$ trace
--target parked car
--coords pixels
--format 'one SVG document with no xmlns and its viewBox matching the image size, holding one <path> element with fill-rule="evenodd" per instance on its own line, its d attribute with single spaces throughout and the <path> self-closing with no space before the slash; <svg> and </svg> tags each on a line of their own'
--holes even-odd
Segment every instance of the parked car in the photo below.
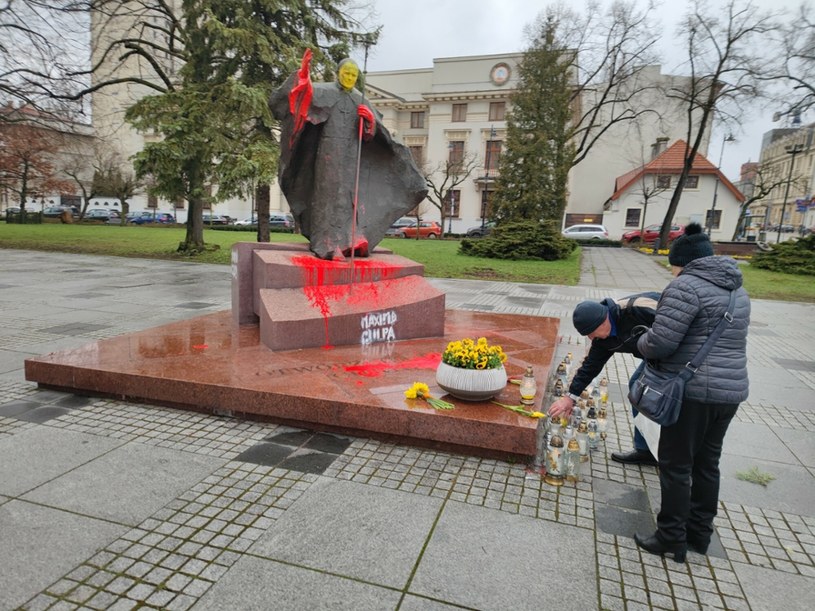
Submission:
<svg viewBox="0 0 815 611">
<path fill-rule="evenodd" d="M 21 210 L 20 207 L 9 207 L 4 210 L 8 213 L 13 214 L 19 214 Z"/>
<path fill-rule="evenodd" d="M 592 240 L 609 239 L 609 235 L 607 230 L 603 225 L 589 224 L 581 224 L 568 227 L 562 231 L 562 236 L 572 239 L 585 241 L 586 240 Z"/>
<path fill-rule="evenodd" d="M 257 225 L 258 223 L 257 217 L 252 217 L 244 219 L 235 221 L 233 225 L 240 226 L 246 226 Z"/>
<path fill-rule="evenodd" d="M 172 224 L 176 222 L 175 218 L 172 214 L 164 212 L 143 211 L 128 221 L 130 223 L 139 225 L 152 223 L 163 224 Z"/>
<path fill-rule="evenodd" d="M 100 208 L 95 208 L 87 211 L 84 218 L 88 220 L 94 220 L 109 221 L 114 220 L 118 221 L 121 217 L 119 211 Z"/>
<path fill-rule="evenodd" d="M 441 236 L 442 230 L 441 226 L 435 221 L 419 221 L 418 229 L 414 220 L 413 225 L 399 228 L 398 231 L 397 236 L 403 238 L 416 238 L 418 232 L 418 237 L 422 238 L 435 239 Z"/>
<path fill-rule="evenodd" d="M 295 227 L 295 221 L 293 215 L 287 213 L 283 214 L 270 214 L 269 221 L 270 229 L 278 229 L 284 231 L 293 232 Z"/>
<path fill-rule="evenodd" d="M 484 224 L 469 228 L 466 233 L 467 237 L 475 238 L 482 237 L 490 235 L 495 225 L 495 221 L 489 221 Z"/>
<path fill-rule="evenodd" d="M 401 230 L 407 227 L 415 227 L 417 222 L 415 218 L 403 217 L 396 221 L 386 230 L 385 235 L 388 237 L 401 237 Z"/>
<path fill-rule="evenodd" d="M 229 218 L 223 215 L 204 213 L 202 216 L 204 225 L 229 225 Z"/>
<path fill-rule="evenodd" d="M 647 243 L 654 243 L 659 236 L 661 228 L 661 224 L 654 224 L 646 227 L 642 235 L 639 229 L 630 231 L 623 234 L 622 241 L 628 244 L 634 244 L 642 242 Z M 668 237 L 669 242 L 671 242 L 684 233 L 684 225 L 672 225 Z"/>
<path fill-rule="evenodd" d="M 79 210 L 74 206 L 67 206 L 56 205 L 52 206 L 49 206 L 43 209 L 43 217 L 50 218 L 58 218 L 62 215 L 65 210 L 69 211 L 75 217 L 79 217 Z"/>
</svg>

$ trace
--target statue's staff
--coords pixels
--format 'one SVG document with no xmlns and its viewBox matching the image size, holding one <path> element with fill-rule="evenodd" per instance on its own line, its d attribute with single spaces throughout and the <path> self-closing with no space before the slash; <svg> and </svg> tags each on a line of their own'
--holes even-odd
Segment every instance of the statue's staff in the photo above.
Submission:
<svg viewBox="0 0 815 611">
<path fill-rule="evenodd" d="M 358 108 L 359 121 L 358 140 L 358 148 L 356 162 L 356 168 L 351 231 L 351 264 L 352 276 L 351 281 L 353 285 L 355 275 L 354 268 L 354 261 L 356 245 L 356 230 L 359 192 L 359 181 L 361 162 L 362 143 L 364 133 L 369 139 L 374 136 L 376 119 L 372 111 L 365 104 L 365 78 L 367 74 L 367 64 L 369 48 L 372 43 L 370 37 L 365 36 L 362 41 L 364 49 L 363 78 L 363 83 L 361 89 L 362 101 Z M 367 134 L 365 132 L 365 122 L 367 119 L 369 127 Z"/>
</svg>

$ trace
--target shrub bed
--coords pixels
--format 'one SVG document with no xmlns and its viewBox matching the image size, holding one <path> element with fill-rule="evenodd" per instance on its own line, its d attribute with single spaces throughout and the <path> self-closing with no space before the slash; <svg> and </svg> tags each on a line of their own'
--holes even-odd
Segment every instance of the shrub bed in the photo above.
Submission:
<svg viewBox="0 0 815 611">
<path fill-rule="evenodd" d="M 496 226 L 489 236 L 476 239 L 465 238 L 460 243 L 460 253 L 467 255 L 499 259 L 522 260 L 546 260 L 551 261 L 565 259 L 577 248 L 577 243 L 561 236 L 559 225 L 551 222 L 522 221 L 524 222 L 512 222 Z"/>
<path fill-rule="evenodd" d="M 815 233 L 803 238 L 772 245 L 771 251 L 756 252 L 753 256 L 751 263 L 753 267 L 779 272 L 807 275 L 815 275 Z"/>
</svg>

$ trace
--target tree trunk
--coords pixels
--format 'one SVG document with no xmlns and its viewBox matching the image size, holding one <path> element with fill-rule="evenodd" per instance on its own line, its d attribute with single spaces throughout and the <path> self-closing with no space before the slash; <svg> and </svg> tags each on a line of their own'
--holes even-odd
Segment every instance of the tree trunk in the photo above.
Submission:
<svg viewBox="0 0 815 611">
<path fill-rule="evenodd" d="M 257 242 L 264 243 L 270 242 L 269 216 L 270 210 L 270 187 L 268 184 L 258 185 L 256 192 L 257 214 L 258 225 L 257 226 Z"/>
</svg>

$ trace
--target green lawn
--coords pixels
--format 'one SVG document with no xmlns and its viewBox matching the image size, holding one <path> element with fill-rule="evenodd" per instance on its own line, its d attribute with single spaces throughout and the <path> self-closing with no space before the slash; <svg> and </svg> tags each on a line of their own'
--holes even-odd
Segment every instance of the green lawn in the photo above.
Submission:
<svg viewBox="0 0 815 611">
<path fill-rule="evenodd" d="M 176 253 L 177 246 L 184 239 L 185 229 L 181 227 L 161 227 L 45 224 L 39 225 L 9 225 L 0 222 L 0 248 L 8 248 L 178 260 L 191 260 L 210 263 L 229 264 L 232 244 L 239 241 L 254 241 L 255 233 L 205 229 L 205 241 L 216 248 L 193 258 Z M 531 283 L 573 285 L 578 282 L 580 270 L 580 248 L 566 260 L 554 262 L 532 261 L 507 261 L 465 256 L 458 253 L 459 242 L 455 240 L 410 240 L 386 238 L 381 245 L 401 255 L 425 265 L 426 275 L 430 277 L 476 279 Z M 778 273 L 743 265 L 745 288 L 753 298 L 808 302 L 815 303 L 815 282 L 811 276 Z M 276 242 L 305 242 L 300 235 L 273 233 L 272 240 Z"/>
<path fill-rule="evenodd" d="M 105 225 L 66 225 L 55 223 L 36 225 L 8 225 L 0 222 L 0 248 L 10 248 L 181 260 L 193 260 L 201 262 L 229 264 L 232 244 L 239 241 L 255 241 L 255 232 L 226 231 L 205 229 L 205 243 L 219 247 L 192 258 L 177 253 L 176 248 L 185 237 L 185 228 L 176 227 L 113 226 Z M 459 255 L 457 240 L 408 240 L 387 238 L 380 245 L 397 253 L 425 265 L 425 274 L 431 277 L 480 279 L 516 282 L 573 285 L 578 282 L 580 267 L 579 251 L 575 251 L 568 260 L 553 262 L 531 261 L 505 261 Z M 276 242 L 305 242 L 303 236 L 273 232 L 271 239 Z"/>
</svg>

